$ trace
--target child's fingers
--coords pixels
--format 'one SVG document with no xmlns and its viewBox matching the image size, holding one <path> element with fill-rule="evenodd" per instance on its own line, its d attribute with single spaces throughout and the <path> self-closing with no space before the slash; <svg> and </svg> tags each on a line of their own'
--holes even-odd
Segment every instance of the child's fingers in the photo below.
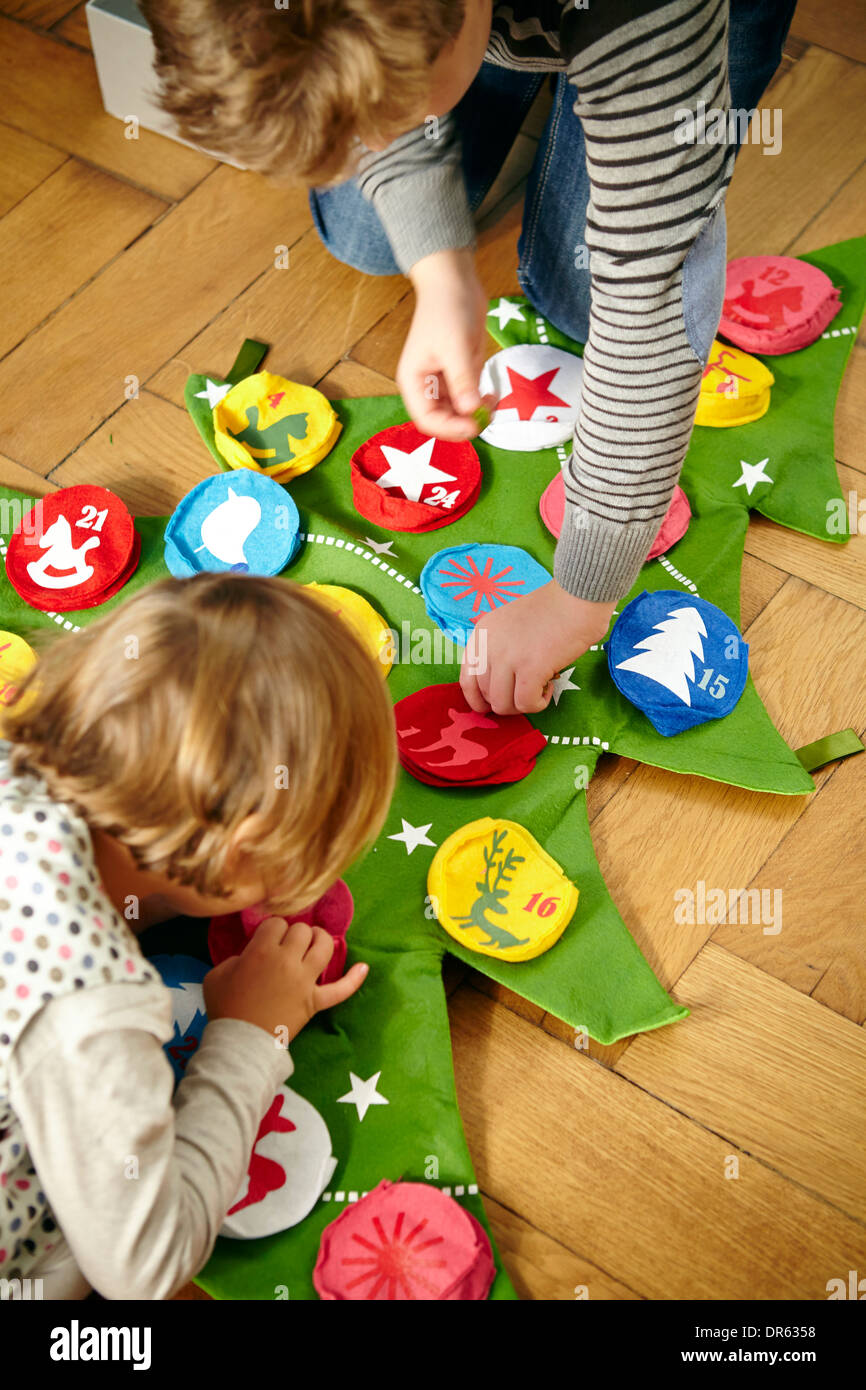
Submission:
<svg viewBox="0 0 866 1390">
<path fill-rule="evenodd" d="M 521 671 L 516 674 L 514 690 L 514 703 L 518 712 L 527 713 L 536 713 L 546 709 L 551 699 L 553 677 L 546 678 L 535 670 Z"/>
<path fill-rule="evenodd" d="M 323 928 L 317 926 L 312 928 L 312 937 L 304 956 L 304 965 L 309 965 L 317 977 L 324 970 L 330 961 L 336 945 L 335 939 Z"/>
<path fill-rule="evenodd" d="M 516 709 L 514 701 L 515 687 L 515 673 L 510 663 L 500 662 L 492 673 L 487 693 L 487 697 L 494 712 L 499 715 L 510 715 L 520 712 Z"/>
<path fill-rule="evenodd" d="M 270 952 L 278 948 L 291 954 L 297 959 L 303 959 L 313 938 L 313 929 L 309 924 L 302 922 L 287 924 L 283 918 L 271 917 L 265 919 L 256 929 L 246 949 L 253 956 Z"/>
<path fill-rule="evenodd" d="M 478 676 L 464 658 L 460 674 L 460 685 L 467 702 L 476 713 L 488 713 L 490 707 L 481 689 Z"/>
<path fill-rule="evenodd" d="M 356 992 L 364 982 L 369 972 L 369 967 L 366 963 L 360 962 L 354 965 L 342 978 L 337 981 L 317 987 L 316 1004 L 317 1010 L 322 1010 L 333 1007 L 343 1002 Z"/>
<path fill-rule="evenodd" d="M 257 953 L 270 947 L 279 946 L 290 929 L 283 918 L 276 916 L 272 916 L 264 919 L 256 929 L 245 950 Z"/>
<path fill-rule="evenodd" d="M 449 396 L 455 411 L 462 417 L 471 417 L 473 412 L 482 404 L 478 383 L 479 372 L 473 357 L 467 351 L 461 351 L 461 345 L 456 343 L 445 371 L 445 379 Z"/>
<path fill-rule="evenodd" d="M 476 429 L 475 421 L 457 413 L 440 373 L 431 372 L 425 374 L 408 376 L 399 384 L 407 411 L 416 426 L 422 433 L 446 440 L 461 440 L 469 437 Z"/>
<path fill-rule="evenodd" d="M 464 652 L 459 679 L 463 694 L 472 709 L 478 713 L 487 713 L 489 709 L 486 693 L 486 681 L 487 677 L 486 662 L 481 660 L 479 653 L 478 629 L 474 628 L 470 635 Z"/>
</svg>

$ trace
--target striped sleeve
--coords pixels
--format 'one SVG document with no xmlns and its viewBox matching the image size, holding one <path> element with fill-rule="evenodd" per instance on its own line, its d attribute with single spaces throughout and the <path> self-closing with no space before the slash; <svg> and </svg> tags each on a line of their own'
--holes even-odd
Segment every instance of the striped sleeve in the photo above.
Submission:
<svg viewBox="0 0 866 1390">
<path fill-rule="evenodd" d="M 698 105 L 726 110 L 730 103 L 727 62 L 728 0 L 678 0 L 628 20 L 574 55 L 567 72 L 578 93 L 574 109 L 582 123 L 590 188 L 585 237 L 591 280 L 591 307 L 581 403 L 565 477 L 567 508 L 554 566 L 554 578 L 570 593 L 591 601 L 610 602 L 621 597 L 633 585 L 667 508 L 690 441 L 704 364 L 687 335 L 683 305 L 683 266 L 688 253 L 723 201 L 737 152 L 732 144 L 683 143 L 675 138 L 683 124 L 676 112 Z M 723 297 L 724 255 L 712 273 L 719 282 L 699 284 L 699 294 L 712 313 Z"/>
<path fill-rule="evenodd" d="M 374 207 L 384 228 L 395 259 L 401 271 L 406 274 L 417 261 L 440 250 L 476 245 L 476 234 L 463 174 L 459 131 L 454 114 L 450 112 L 431 123 L 419 126 L 401 135 L 381 152 L 364 151 L 358 159 L 356 176 L 361 193 Z"/>
</svg>

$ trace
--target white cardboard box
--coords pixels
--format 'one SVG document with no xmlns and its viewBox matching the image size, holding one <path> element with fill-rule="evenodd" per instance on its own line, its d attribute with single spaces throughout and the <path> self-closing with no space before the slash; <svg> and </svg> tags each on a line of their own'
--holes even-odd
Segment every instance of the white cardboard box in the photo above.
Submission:
<svg viewBox="0 0 866 1390">
<path fill-rule="evenodd" d="M 87 0 L 86 14 L 103 104 L 107 113 L 124 121 L 136 118 L 140 127 L 169 137 L 192 148 L 202 149 L 178 136 L 174 119 L 159 108 L 156 101 L 157 81 L 154 71 L 154 46 L 148 24 L 134 0 Z M 201 151 L 238 167 L 238 163 L 207 150 Z"/>
</svg>

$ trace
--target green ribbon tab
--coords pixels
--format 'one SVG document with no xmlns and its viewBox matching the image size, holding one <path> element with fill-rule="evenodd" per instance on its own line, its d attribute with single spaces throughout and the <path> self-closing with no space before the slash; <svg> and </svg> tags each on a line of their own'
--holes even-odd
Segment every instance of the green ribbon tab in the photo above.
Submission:
<svg viewBox="0 0 866 1390">
<path fill-rule="evenodd" d="M 820 739 L 795 750 L 796 755 L 806 771 L 811 773 L 832 761 L 841 759 L 854 754 L 866 751 L 866 747 L 853 728 L 848 728 Z"/>
<path fill-rule="evenodd" d="M 269 345 L 252 339 L 246 339 L 243 343 L 231 368 L 224 380 L 234 385 L 256 371 L 269 349 Z"/>
</svg>

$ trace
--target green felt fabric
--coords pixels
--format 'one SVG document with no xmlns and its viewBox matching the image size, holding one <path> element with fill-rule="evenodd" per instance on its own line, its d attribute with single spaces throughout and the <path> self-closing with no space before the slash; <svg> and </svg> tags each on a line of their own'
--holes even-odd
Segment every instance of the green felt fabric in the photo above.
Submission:
<svg viewBox="0 0 866 1390">
<path fill-rule="evenodd" d="M 652 974 L 606 890 L 592 847 L 584 790 L 603 748 L 655 765 L 767 792 L 805 794 L 814 781 L 772 724 L 750 679 L 738 707 L 727 717 L 665 739 L 612 685 L 603 650 L 581 656 L 558 703 L 532 719 L 550 740 L 530 777 L 512 786 L 442 789 L 419 784 L 402 771 L 385 826 L 373 850 L 345 874 L 357 902 L 348 958 L 370 961 L 371 975 L 358 996 L 306 1028 L 291 1049 L 297 1068 L 290 1084 L 317 1106 L 329 1126 L 338 1163 L 331 1192 L 367 1192 L 382 1178 L 426 1179 L 466 1187 L 474 1178 L 456 1104 L 440 966 L 446 949 L 604 1044 L 686 1017 Z M 423 563 L 440 548 L 485 539 L 520 544 L 551 571 L 555 544 L 538 516 L 538 498 L 560 465 L 561 449 L 521 456 L 476 442 L 485 478 L 475 509 L 444 530 L 420 535 L 378 532 L 354 511 L 348 465 L 353 450 L 373 433 L 407 418 L 399 396 L 333 402 L 344 429 L 329 457 L 290 485 L 307 539 L 286 577 L 346 585 L 363 594 L 386 618 L 403 646 L 388 681 L 394 701 L 421 687 L 458 678 L 459 652 L 441 651 L 417 586 Z M 844 539 L 825 530 L 828 500 L 842 500 L 833 459 L 832 419 L 836 394 L 854 333 L 839 334 L 771 364 L 778 381 L 765 419 L 729 431 L 696 428 L 681 479 L 694 511 L 690 530 L 668 555 L 645 566 L 631 594 L 661 588 L 697 592 L 738 620 L 740 568 L 749 507 L 824 540 Z M 502 817 L 524 824 L 581 889 L 577 913 L 557 945 L 536 960 L 508 965 L 464 950 L 440 929 L 425 898 L 430 857 L 454 829 L 481 816 Z M 315 1297 L 310 1277 L 322 1228 L 344 1208 L 333 1201 L 321 1203 L 299 1228 L 253 1243 L 221 1240 L 198 1282 L 216 1297 L 271 1298 L 284 1286 L 292 1299 Z M 835 326 L 857 327 L 866 295 L 866 237 L 808 256 L 842 286 L 843 307 Z M 66 615 L 66 622 L 83 624 L 166 571 L 160 555 L 165 518 L 140 518 L 142 564 L 122 594 L 98 610 Z M 53 621 L 25 606 L 5 580 L 0 587 L 0 627 L 23 633 Z M 350 1070 L 364 1080 L 381 1070 L 378 1089 L 390 1104 L 372 1107 L 363 1119 L 337 1099 L 348 1091 Z M 527 307 L 528 338 L 493 328 L 498 341 L 547 341 L 579 351 Z M 754 464 L 767 456 L 770 484 L 734 488 L 742 459 Z M 200 429 L 208 423 L 197 395 L 209 378 L 196 375 L 185 392 Z M 408 853 L 398 834 L 404 819 L 433 841 Z M 392 546 L 391 558 L 356 548 L 368 537 Z M 492 1297 L 515 1297 L 497 1256 L 499 1270 Z M 478 1197 L 459 1198 L 487 1225 Z M 6 508 L 0 533 L 7 539 L 15 513 Z M 273 362 L 271 369 L 291 377 L 291 363 Z M 0 501 L 21 501 L 21 495 L 2 489 Z M 425 639 L 435 660 L 419 663 Z M 203 453 L 202 476 L 213 470 Z"/>
</svg>

